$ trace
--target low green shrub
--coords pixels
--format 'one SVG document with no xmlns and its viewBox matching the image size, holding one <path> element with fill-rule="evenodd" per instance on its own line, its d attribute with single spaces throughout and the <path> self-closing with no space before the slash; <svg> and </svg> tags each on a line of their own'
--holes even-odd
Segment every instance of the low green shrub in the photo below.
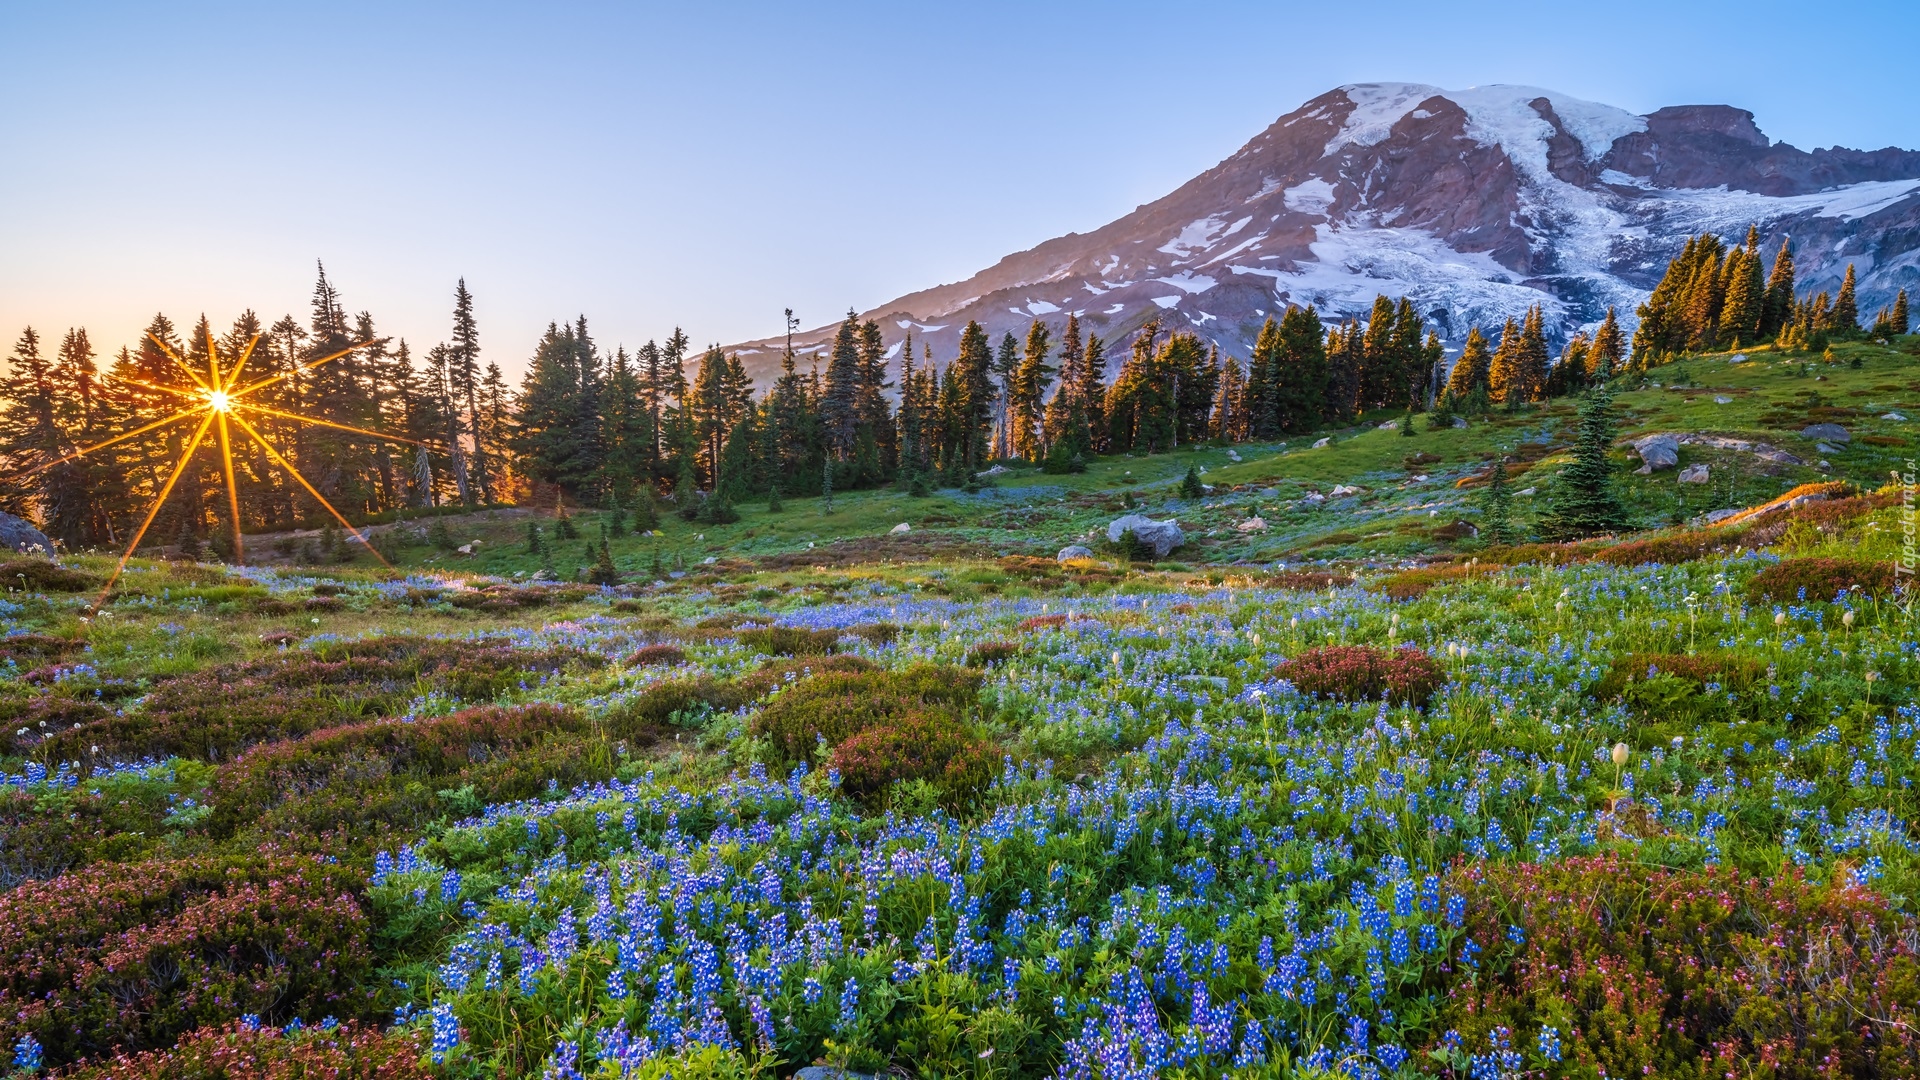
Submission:
<svg viewBox="0 0 1920 1080">
<path fill-rule="evenodd" d="M 933 707 L 957 716 L 975 704 L 982 675 L 976 671 L 923 664 L 896 671 L 832 672 L 815 674 L 786 689 L 756 714 L 750 726 L 753 733 L 768 740 L 787 761 L 813 760 L 822 741 L 831 748 L 852 735 L 885 720 Z"/>
<path fill-rule="evenodd" d="M 1668 654 L 1636 653 L 1613 660 L 1608 669 L 1587 691 L 1598 703 L 1623 703 L 1635 721 L 1635 736 L 1644 746 L 1663 742 L 1675 735 L 1691 736 L 1699 726 L 1758 718 L 1766 667 L 1756 660 L 1725 654 Z"/>
<path fill-rule="evenodd" d="M 841 630 L 811 630 L 797 627 L 767 626 L 743 630 L 737 635 L 741 644 L 758 653 L 776 656 L 806 656 L 830 654 L 836 651 Z"/>
</svg>

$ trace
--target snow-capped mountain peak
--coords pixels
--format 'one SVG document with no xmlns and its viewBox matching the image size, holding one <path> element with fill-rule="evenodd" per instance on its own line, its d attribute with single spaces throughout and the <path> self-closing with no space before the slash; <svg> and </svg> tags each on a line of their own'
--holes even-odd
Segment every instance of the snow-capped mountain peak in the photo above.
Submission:
<svg viewBox="0 0 1920 1080">
<path fill-rule="evenodd" d="M 1149 321 L 1193 332 L 1244 358 L 1262 322 L 1291 304 L 1315 304 L 1329 320 L 1364 316 L 1376 295 L 1409 296 L 1453 345 L 1475 325 L 1492 329 L 1540 303 L 1556 337 L 1596 323 L 1612 305 L 1626 321 L 1688 236 L 1710 230 L 1736 241 L 1757 225 L 1768 256 L 1791 234 L 1803 288 L 1832 287 L 1850 262 L 1856 264 L 1863 312 L 1889 301 L 1898 287 L 1920 288 L 1920 151 L 1826 149 L 1809 152 L 1769 141 L 1746 111 L 1724 106 L 1671 106 L 1643 116 L 1538 87 L 1496 85 L 1450 90 L 1415 83 L 1371 82 L 1337 87 L 1282 117 L 1228 158 L 1164 197 L 1088 234 L 1070 234 L 1012 255 L 963 282 L 912 293 L 870 311 L 893 341 L 910 331 L 944 360 L 968 319 L 980 321 L 995 337 L 1039 318 L 1061 323 L 1070 312 L 1111 344 L 1121 344 Z M 777 362 L 777 345 L 763 340 L 739 349 L 757 376 Z M 798 339 L 811 352 L 832 333 L 830 326 Z"/>
</svg>

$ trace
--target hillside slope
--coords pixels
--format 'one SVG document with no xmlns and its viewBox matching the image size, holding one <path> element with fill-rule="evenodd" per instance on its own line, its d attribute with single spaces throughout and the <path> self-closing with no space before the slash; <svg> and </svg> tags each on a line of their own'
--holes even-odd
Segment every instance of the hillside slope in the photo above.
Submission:
<svg viewBox="0 0 1920 1080">
<path fill-rule="evenodd" d="M 1610 304 L 1628 316 L 1688 236 L 1706 230 L 1738 238 L 1751 223 L 1760 227 L 1768 255 L 1791 235 L 1804 289 L 1836 288 L 1847 263 L 1858 266 L 1862 311 L 1872 312 L 1902 287 L 1920 288 L 1920 150 L 1801 149 L 1769 140 L 1744 110 L 1719 105 L 1671 106 L 1643 116 L 1531 86 L 1488 86 L 1456 91 L 1399 82 L 1338 87 L 1282 117 L 1231 156 L 1166 196 L 1088 234 L 1068 234 L 1008 256 L 964 281 L 913 292 L 861 314 L 879 321 L 894 357 L 909 332 L 944 361 L 968 319 L 980 321 L 995 337 L 1039 318 L 1061 323 L 1070 311 L 1111 343 L 1153 319 L 1198 333 L 1243 358 L 1264 318 L 1290 304 L 1315 304 L 1337 316 L 1362 316 L 1376 294 L 1409 295 L 1455 345 L 1471 326 L 1495 327 L 1535 303 L 1544 304 L 1556 339 L 1599 319 Z M 758 380 L 776 371 L 782 343 L 769 338 L 735 347 Z M 830 325 L 796 339 L 804 354 L 818 352 L 832 337 Z"/>
</svg>

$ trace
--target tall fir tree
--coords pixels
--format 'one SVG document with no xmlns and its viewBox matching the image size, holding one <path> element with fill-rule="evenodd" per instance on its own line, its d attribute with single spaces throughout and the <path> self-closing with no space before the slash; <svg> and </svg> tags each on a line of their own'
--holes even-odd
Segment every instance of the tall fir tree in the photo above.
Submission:
<svg viewBox="0 0 1920 1080">
<path fill-rule="evenodd" d="M 1757 336 L 1762 340 L 1775 337 L 1786 327 L 1791 318 L 1796 294 L 1795 268 L 1792 253 L 1791 237 L 1783 240 L 1774 260 L 1767 280 L 1761 321 Z"/>
<path fill-rule="evenodd" d="M 1541 528 L 1553 541 L 1617 532 L 1626 527 L 1628 519 L 1613 480 L 1609 453 L 1617 424 L 1612 402 L 1612 391 L 1603 384 L 1589 392 L 1581 402 L 1572 462 L 1561 470 L 1552 495 L 1548 513 L 1540 520 Z"/>
<path fill-rule="evenodd" d="M 1856 294 L 1855 264 L 1849 263 L 1846 269 L 1842 284 L 1834 299 L 1828 318 L 1830 330 L 1844 338 L 1856 337 L 1860 332 L 1859 317 Z"/>
<path fill-rule="evenodd" d="M 481 429 L 479 343 L 473 299 L 462 278 L 457 281 L 449 359 L 450 369 L 459 397 L 464 401 L 466 422 L 464 435 L 470 440 L 471 454 L 468 470 L 470 482 L 479 501 L 486 504 L 493 501 L 491 469 L 486 446 Z"/>
</svg>

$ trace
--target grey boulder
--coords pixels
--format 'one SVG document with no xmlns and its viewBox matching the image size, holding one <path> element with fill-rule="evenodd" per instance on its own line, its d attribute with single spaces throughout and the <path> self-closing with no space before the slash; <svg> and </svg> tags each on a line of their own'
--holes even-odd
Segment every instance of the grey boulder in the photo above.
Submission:
<svg viewBox="0 0 1920 1080">
<path fill-rule="evenodd" d="M 1671 434 L 1662 433 L 1640 437 L 1631 444 L 1642 460 L 1644 464 L 1638 472 L 1644 475 L 1676 466 L 1679 446 L 1679 439 Z"/>
<path fill-rule="evenodd" d="M 1125 534 L 1131 532 L 1143 547 L 1151 552 L 1155 559 L 1164 558 L 1168 553 L 1184 544 L 1186 537 L 1175 520 L 1157 521 L 1140 514 L 1130 514 L 1114 520 L 1108 527 L 1107 536 L 1111 543 L 1120 544 Z"/>
<path fill-rule="evenodd" d="M 1064 563 L 1079 560 L 1086 560 L 1094 558 L 1094 552 L 1084 545 L 1074 544 L 1061 548 L 1056 557 L 1057 562 Z"/>
<path fill-rule="evenodd" d="M 1702 484 L 1709 482 L 1709 465 L 1702 463 L 1687 466 L 1679 472 L 1677 479 L 1679 483 Z"/>
<path fill-rule="evenodd" d="M 42 532 L 26 520 L 13 515 L 0 512 L 0 543 L 16 552 L 26 554 L 40 554 L 51 558 L 55 552 L 52 541 Z"/>
<path fill-rule="evenodd" d="M 1850 433 L 1843 427 L 1837 424 L 1827 423 L 1816 423 L 1802 429 L 1801 433 L 1804 437 L 1830 443 L 1848 443 L 1851 439 Z"/>
</svg>

